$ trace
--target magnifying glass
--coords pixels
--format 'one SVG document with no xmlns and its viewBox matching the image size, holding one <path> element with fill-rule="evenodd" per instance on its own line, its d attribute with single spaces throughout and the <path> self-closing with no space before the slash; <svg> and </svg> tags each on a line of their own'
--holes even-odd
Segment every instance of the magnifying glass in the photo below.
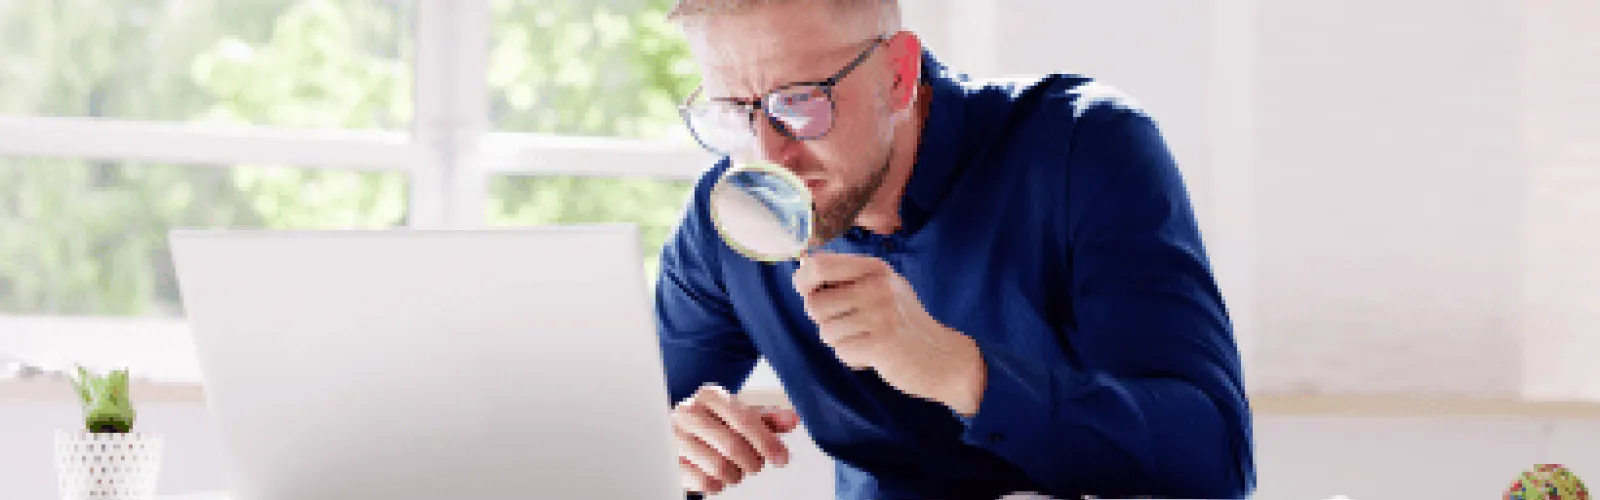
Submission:
<svg viewBox="0 0 1600 500">
<path fill-rule="evenodd" d="M 761 262 L 778 262 L 798 259 L 810 249 L 815 229 L 814 203 L 809 190 L 801 179 L 783 167 L 764 161 L 741 161 L 726 170 L 714 186 L 710 195 L 709 207 L 716 231 L 729 246 L 748 258 Z"/>
</svg>

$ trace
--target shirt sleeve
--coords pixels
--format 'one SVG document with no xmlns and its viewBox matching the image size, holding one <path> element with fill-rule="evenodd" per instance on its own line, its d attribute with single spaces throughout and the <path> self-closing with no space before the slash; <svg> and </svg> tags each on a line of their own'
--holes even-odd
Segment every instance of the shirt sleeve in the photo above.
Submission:
<svg viewBox="0 0 1600 500">
<path fill-rule="evenodd" d="M 712 225 L 705 201 L 721 168 L 713 168 L 698 183 L 680 221 L 662 248 L 654 302 L 659 340 L 670 400 L 674 404 L 691 395 L 703 384 L 717 384 L 731 392 L 738 392 L 754 368 L 759 355 L 734 313 L 731 302 L 720 278 L 718 252 L 722 243 Z"/>
<path fill-rule="evenodd" d="M 1163 496 L 1183 498 L 1246 498 L 1254 488 L 1251 430 L 1238 353 L 1222 298 L 1213 278 L 1180 173 L 1152 119 L 1124 108 L 1098 107 L 1078 119 L 1068 160 L 1067 217 L 1063 220 L 1071 265 L 1069 315 L 1074 320 L 1060 329 L 1077 362 L 1065 366 L 979 342 L 987 376 L 978 414 L 964 420 L 966 441 L 1010 460 L 1042 485 L 1058 489 L 1088 485 L 1100 496 Z"/>
</svg>

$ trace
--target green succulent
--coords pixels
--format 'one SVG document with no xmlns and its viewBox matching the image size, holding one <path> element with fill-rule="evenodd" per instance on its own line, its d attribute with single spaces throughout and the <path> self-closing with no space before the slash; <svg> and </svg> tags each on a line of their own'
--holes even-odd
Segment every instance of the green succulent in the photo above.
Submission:
<svg viewBox="0 0 1600 500">
<path fill-rule="evenodd" d="M 93 374 L 81 366 L 77 366 L 77 377 L 71 381 L 78 394 L 84 414 L 86 431 L 93 433 L 129 433 L 133 427 L 136 416 L 136 412 L 129 397 L 129 381 L 127 369 L 117 369 L 103 375 Z"/>
</svg>

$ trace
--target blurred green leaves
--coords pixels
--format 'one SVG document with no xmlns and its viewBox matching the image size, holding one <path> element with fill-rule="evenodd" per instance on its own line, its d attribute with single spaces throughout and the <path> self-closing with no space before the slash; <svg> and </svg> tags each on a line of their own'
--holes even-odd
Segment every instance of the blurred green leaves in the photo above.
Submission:
<svg viewBox="0 0 1600 500">
<path fill-rule="evenodd" d="M 695 77 L 686 62 L 689 57 L 687 46 L 665 18 L 670 0 L 492 0 L 493 22 L 488 80 L 491 90 L 490 116 L 500 130 L 511 131 L 687 140 L 675 110 L 678 100 L 693 88 Z"/>
<path fill-rule="evenodd" d="M 410 58 L 385 54 L 387 46 L 402 44 L 397 38 L 372 47 L 354 27 L 373 23 L 358 23 L 353 17 L 386 15 L 385 11 L 360 8 L 364 2 L 338 2 L 331 0 L 303 0 L 293 3 L 275 20 L 269 39 L 255 44 L 234 36 L 225 37 L 195 57 L 191 73 L 194 82 L 217 100 L 217 104 L 200 117 L 202 122 L 261 123 L 306 128 L 405 128 L 412 119 Z M 386 24 L 406 21 L 389 12 Z"/>
</svg>

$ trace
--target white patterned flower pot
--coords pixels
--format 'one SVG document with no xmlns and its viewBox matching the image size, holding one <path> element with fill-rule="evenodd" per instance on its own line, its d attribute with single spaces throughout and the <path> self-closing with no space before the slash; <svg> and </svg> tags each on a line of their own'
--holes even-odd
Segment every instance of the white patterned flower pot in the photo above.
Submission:
<svg viewBox="0 0 1600 500">
<path fill-rule="evenodd" d="M 150 500 L 154 497 L 160 468 L 163 440 L 161 435 L 142 433 L 92 433 L 80 431 L 58 431 L 56 452 L 61 500 Z"/>
</svg>

